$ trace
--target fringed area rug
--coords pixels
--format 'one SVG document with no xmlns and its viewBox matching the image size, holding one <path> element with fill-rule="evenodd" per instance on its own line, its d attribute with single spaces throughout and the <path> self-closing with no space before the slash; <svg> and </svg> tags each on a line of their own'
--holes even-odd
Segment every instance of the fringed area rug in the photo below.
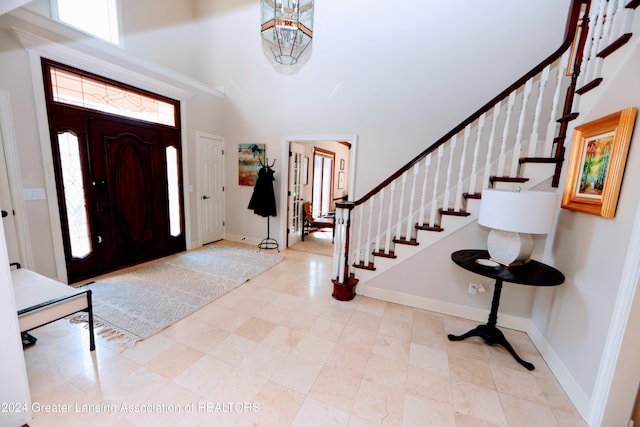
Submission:
<svg viewBox="0 0 640 427">
<path fill-rule="evenodd" d="M 253 250 L 221 245 L 212 245 L 201 249 L 181 253 L 159 262 L 136 270 L 100 280 L 83 286 L 91 289 L 94 314 L 94 326 L 97 333 L 104 337 L 115 340 L 123 346 L 131 347 L 138 341 L 150 337 L 273 266 L 283 260 L 282 256 Z M 87 322 L 86 314 L 71 317 L 71 322 Z"/>
</svg>

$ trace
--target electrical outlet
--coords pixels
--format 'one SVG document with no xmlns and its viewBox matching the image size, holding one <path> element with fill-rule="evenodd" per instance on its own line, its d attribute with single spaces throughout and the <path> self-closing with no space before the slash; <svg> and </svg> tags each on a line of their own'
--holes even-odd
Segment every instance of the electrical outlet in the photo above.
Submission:
<svg viewBox="0 0 640 427">
<path fill-rule="evenodd" d="M 475 283 L 469 283 L 468 289 L 468 293 L 473 295 L 477 294 L 478 289 L 478 285 Z"/>
</svg>

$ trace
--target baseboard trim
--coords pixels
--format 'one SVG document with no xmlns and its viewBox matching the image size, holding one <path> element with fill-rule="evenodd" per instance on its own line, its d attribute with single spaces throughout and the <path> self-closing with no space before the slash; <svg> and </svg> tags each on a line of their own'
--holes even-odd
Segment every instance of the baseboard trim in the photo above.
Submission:
<svg viewBox="0 0 640 427">
<path fill-rule="evenodd" d="M 543 335 L 531 321 L 530 326 L 527 332 L 531 340 L 536 347 L 561 386 L 575 407 L 581 417 L 586 420 L 590 411 L 591 401 L 569 371 L 563 361 L 554 351 Z"/>
<path fill-rule="evenodd" d="M 248 238 L 244 236 L 232 234 L 225 233 L 224 240 L 232 241 L 235 242 L 248 244 L 257 246 L 261 241 L 261 239 L 252 238 Z"/>
<path fill-rule="evenodd" d="M 357 289 L 357 294 L 385 301 L 453 316 L 475 321 L 480 322 L 486 322 L 489 314 L 489 310 L 470 307 L 417 296 L 400 292 L 364 285 L 358 285 Z M 526 318 L 500 313 L 498 317 L 498 326 L 525 332 L 529 329 L 530 320 Z"/>
</svg>

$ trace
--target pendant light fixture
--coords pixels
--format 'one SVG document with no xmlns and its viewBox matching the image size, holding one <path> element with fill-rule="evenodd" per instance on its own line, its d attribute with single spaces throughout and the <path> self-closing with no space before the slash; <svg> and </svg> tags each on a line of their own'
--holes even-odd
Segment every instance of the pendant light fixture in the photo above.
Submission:
<svg viewBox="0 0 640 427">
<path fill-rule="evenodd" d="M 285 65 L 295 65 L 311 43 L 313 32 L 313 0 L 261 0 L 261 33 L 263 44 L 273 56 L 276 62 Z"/>
</svg>

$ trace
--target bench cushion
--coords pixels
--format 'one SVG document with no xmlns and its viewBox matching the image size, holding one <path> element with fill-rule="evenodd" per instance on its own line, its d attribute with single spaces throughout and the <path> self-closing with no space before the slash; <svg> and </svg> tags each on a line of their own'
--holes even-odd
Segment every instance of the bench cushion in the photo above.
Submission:
<svg viewBox="0 0 640 427">
<path fill-rule="evenodd" d="M 27 331 L 78 312 L 87 310 L 89 303 L 86 291 L 81 291 L 27 269 L 21 268 L 11 272 L 18 314 L 18 318 L 21 332 Z"/>
</svg>

